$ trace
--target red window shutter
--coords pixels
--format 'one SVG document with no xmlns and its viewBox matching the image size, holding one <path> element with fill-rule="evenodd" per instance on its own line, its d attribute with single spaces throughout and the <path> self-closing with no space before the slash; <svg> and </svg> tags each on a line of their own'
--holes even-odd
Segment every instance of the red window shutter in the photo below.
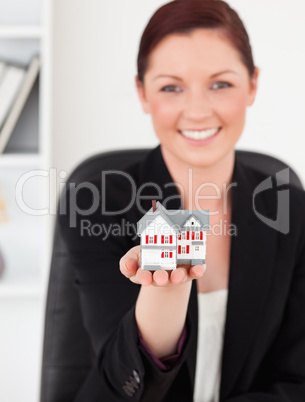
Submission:
<svg viewBox="0 0 305 402">
<path fill-rule="evenodd" d="M 187 231 L 187 240 L 189 240 L 189 231 Z"/>
<path fill-rule="evenodd" d="M 177 240 L 181 240 L 181 234 L 179 234 L 177 238 L 179 239 Z"/>
<path fill-rule="evenodd" d="M 189 251 L 189 245 L 187 245 L 186 248 L 186 252 L 188 255 Z"/>
<path fill-rule="evenodd" d="M 161 238 L 161 243 L 164 244 L 164 235 L 162 235 Z"/>
<path fill-rule="evenodd" d="M 203 240 L 203 232 L 201 230 L 200 235 L 200 240 Z"/>
<path fill-rule="evenodd" d="M 149 237 L 150 236 L 146 235 L 146 244 L 150 243 L 149 242 Z"/>
<path fill-rule="evenodd" d="M 195 240 L 195 233 L 196 232 L 192 231 L 192 240 Z"/>
<path fill-rule="evenodd" d="M 169 238 L 171 244 L 173 241 L 173 236 L 171 235 L 169 236 L 170 240 Z"/>
<path fill-rule="evenodd" d="M 154 235 L 154 243 L 157 243 L 157 235 Z"/>
<path fill-rule="evenodd" d="M 178 249 L 178 254 L 181 254 L 181 246 L 179 244 Z"/>
<path fill-rule="evenodd" d="M 174 253 L 170 252 L 170 258 L 172 258 L 173 254 Z"/>
<path fill-rule="evenodd" d="M 161 253 L 161 258 L 164 258 L 164 252 Z"/>
</svg>

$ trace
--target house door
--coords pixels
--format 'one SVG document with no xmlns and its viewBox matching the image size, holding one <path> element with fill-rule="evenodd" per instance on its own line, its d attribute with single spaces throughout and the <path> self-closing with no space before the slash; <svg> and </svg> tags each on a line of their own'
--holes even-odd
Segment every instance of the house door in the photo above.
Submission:
<svg viewBox="0 0 305 402">
<path fill-rule="evenodd" d="M 201 254 L 202 254 L 202 246 L 200 247 L 199 245 L 195 245 L 193 251 L 193 257 L 194 259 L 198 259 L 203 258 Z"/>
</svg>

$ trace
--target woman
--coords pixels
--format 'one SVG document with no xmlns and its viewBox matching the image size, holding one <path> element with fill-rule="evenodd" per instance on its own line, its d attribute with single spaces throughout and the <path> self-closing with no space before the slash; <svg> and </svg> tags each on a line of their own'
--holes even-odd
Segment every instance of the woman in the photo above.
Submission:
<svg viewBox="0 0 305 402">
<path fill-rule="evenodd" d="M 95 365 L 75 401 L 193 401 L 199 402 L 226 401 L 303 401 L 305 397 L 305 324 L 302 318 L 305 305 L 305 234 L 304 191 L 290 187 L 290 210 L 277 218 L 281 221 L 289 213 L 290 231 L 285 235 L 258 219 L 255 210 L 275 220 L 277 197 L 276 189 L 264 192 L 253 202 L 254 191 L 266 178 L 259 170 L 251 169 L 236 159 L 234 147 L 243 130 L 247 107 L 254 102 L 257 88 L 258 70 L 254 65 L 248 36 L 238 16 L 226 3 L 216 0 L 176 0 L 160 8 L 150 20 L 142 36 L 138 58 L 137 90 L 144 112 L 149 113 L 161 145 L 150 152 L 144 161 L 127 167 L 124 176 L 107 174 L 104 178 L 100 205 L 89 217 L 91 223 L 107 229 L 107 237 L 91 236 L 82 230 L 82 215 L 78 214 L 76 228 L 69 228 L 69 223 L 62 221 L 62 230 L 76 275 L 85 325 L 91 338 L 95 354 Z M 150 200 L 156 198 L 169 209 L 210 209 L 211 232 L 207 239 L 207 266 L 181 266 L 173 271 L 142 271 L 139 265 L 139 241 L 133 235 L 110 230 L 127 222 L 132 228 L 150 207 Z M 92 193 L 85 189 L 78 192 L 77 204 L 85 211 L 92 205 Z M 91 183 L 101 187 L 99 177 Z"/>
</svg>

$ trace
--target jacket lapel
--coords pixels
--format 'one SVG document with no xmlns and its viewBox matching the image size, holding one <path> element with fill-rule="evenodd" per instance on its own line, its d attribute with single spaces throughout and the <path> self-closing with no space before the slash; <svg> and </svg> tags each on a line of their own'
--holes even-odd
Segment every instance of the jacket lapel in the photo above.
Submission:
<svg viewBox="0 0 305 402">
<path fill-rule="evenodd" d="M 232 236 L 230 262 L 229 286 L 226 323 L 225 327 L 220 394 L 221 401 L 229 396 L 242 370 L 257 332 L 260 330 L 259 325 L 271 280 L 274 267 L 274 258 L 276 247 L 276 232 L 260 221 L 255 215 L 252 205 L 252 194 L 260 179 L 254 171 L 244 166 L 236 157 L 233 180 L 238 186 L 233 188 L 232 201 L 232 222 L 237 228 L 237 236 Z M 256 209 L 263 213 L 268 213 L 267 203 L 261 198 L 256 201 Z"/>
</svg>

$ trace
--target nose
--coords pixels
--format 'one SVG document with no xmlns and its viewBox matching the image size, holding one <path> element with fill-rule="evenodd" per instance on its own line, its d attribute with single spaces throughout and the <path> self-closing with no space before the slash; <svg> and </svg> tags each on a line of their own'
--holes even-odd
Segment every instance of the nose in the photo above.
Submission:
<svg viewBox="0 0 305 402">
<path fill-rule="evenodd" d="M 189 120 L 196 121 L 201 121 L 212 115 L 212 106 L 209 99 L 207 95 L 204 91 L 200 89 L 195 89 L 197 90 L 190 91 L 186 98 L 184 110 L 184 117 Z"/>
</svg>

